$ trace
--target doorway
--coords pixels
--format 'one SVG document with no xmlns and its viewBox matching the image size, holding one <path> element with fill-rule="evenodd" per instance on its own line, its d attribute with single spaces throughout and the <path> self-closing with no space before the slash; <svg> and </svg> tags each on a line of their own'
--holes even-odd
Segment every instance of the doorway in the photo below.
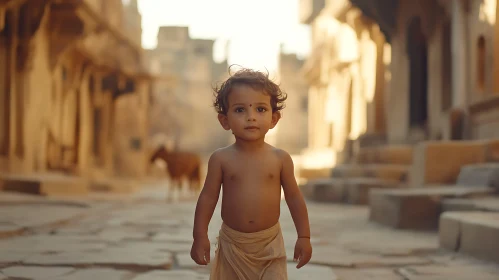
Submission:
<svg viewBox="0 0 499 280">
<path fill-rule="evenodd" d="M 423 32 L 420 17 L 414 17 L 410 22 L 408 26 L 407 50 L 409 57 L 409 69 L 410 73 L 409 82 L 409 124 L 411 128 L 425 128 L 427 123 L 428 115 L 428 86 L 428 71 L 427 67 L 428 63 L 427 39 Z"/>
</svg>

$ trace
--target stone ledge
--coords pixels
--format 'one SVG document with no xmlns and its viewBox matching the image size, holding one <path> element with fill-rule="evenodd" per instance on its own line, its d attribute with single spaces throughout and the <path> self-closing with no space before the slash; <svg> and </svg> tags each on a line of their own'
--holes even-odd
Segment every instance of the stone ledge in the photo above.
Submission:
<svg viewBox="0 0 499 280">
<path fill-rule="evenodd" d="M 0 176 L 1 186 L 2 184 L 2 190 L 40 195 L 84 195 L 88 193 L 88 182 L 82 178 L 56 174 L 33 174 L 27 175 L 5 174 Z"/>
<path fill-rule="evenodd" d="M 299 172 L 301 178 L 308 180 L 311 180 L 323 178 L 327 178 L 330 176 L 332 168 L 328 167 L 329 168 L 319 168 L 315 169 L 311 168 L 301 168 Z"/>
<path fill-rule="evenodd" d="M 350 204 L 357 204 L 364 205 L 369 203 L 369 192 L 373 189 L 390 189 L 402 187 L 399 181 L 393 180 L 386 180 L 375 178 L 352 178 L 345 181 L 346 198 L 346 202 Z"/>
<path fill-rule="evenodd" d="M 461 199 L 457 198 L 453 199 L 445 199 L 442 204 L 442 208 L 444 212 L 447 211 L 482 211 L 495 212 L 499 212 L 499 196 L 494 196 L 492 197 L 488 197 L 472 199 Z"/>
<path fill-rule="evenodd" d="M 495 188 L 499 190 L 499 163 L 485 163 L 483 164 L 474 164 L 463 166 L 460 171 L 456 184 L 458 185 L 477 186 L 486 186 Z"/>
<path fill-rule="evenodd" d="M 391 190 L 374 190 L 370 192 L 369 200 L 370 212 L 370 220 L 393 228 L 426 230 L 437 229 L 439 216 L 441 212 L 441 201 L 445 198 L 481 197 L 493 194 L 495 189 L 485 187 L 430 186 L 426 188 Z"/>
<path fill-rule="evenodd" d="M 375 178 L 370 178 L 360 177 L 358 178 L 348 178 L 344 179 L 330 178 L 317 179 L 309 182 L 304 186 L 302 187 L 302 191 L 305 197 L 314 201 L 323 202 L 343 202 L 353 204 L 368 204 L 369 192 L 372 189 L 388 189 L 401 187 L 401 185 L 398 181 L 390 180 L 386 180 Z"/>
<path fill-rule="evenodd" d="M 389 180 L 395 180 L 401 182 L 406 181 L 409 170 L 409 166 L 405 165 L 378 164 L 369 164 L 363 165 L 351 164 L 347 164 L 343 165 L 339 165 L 333 168 L 331 175 L 337 178 L 356 178 L 360 177 L 367 178 L 375 178 Z"/>
<path fill-rule="evenodd" d="M 466 254 L 478 258 L 489 261 L 493 261 L 499 263 L 499 244 L 496 239 L 499 235 L 499 213 L 469 212 L 446 212 L 440 217 L 439 238 L 441 247 Z"/>
<path fill-rule="evenodd" d="M 455 184 L 462 166 L 473 164 L 484 163 L 486 160 L 486 152 L 488 148 L 488 141 L 427 141 L 416 145 L 414 149 L 414 156 L 409 179 L 411 186 L 418 186 L 430 184 Z"/>
<path fill-rule="evenodd" d="M 355 162 L 362 164 L 376 164 L 374 163 L 382 164 L 409 165 L 412 163 L 413 151 L 413 147 L 404 145 L 390 145 L 386 146 L 371 148 L 361 148 L 361 149 L 356 157 Z"/>
<path fill-rule="evenodd" d="M 319 202 L 341 202 L 345 200 L 345 196 L 346 194 L 345 189 L 344 180 L 340 179 L 326 178 L 309 181 L 302 189 L 303 195 L 308 199 Z"/>
</svg>

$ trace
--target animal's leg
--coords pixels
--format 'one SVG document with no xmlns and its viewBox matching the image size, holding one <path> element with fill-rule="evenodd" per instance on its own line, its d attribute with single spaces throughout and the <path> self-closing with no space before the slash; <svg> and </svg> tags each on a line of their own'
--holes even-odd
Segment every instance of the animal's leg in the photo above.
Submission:
<svg viewBox="0 0 499 280">
<path fill-rule="evenodd" d="M 200 184 L 199 180 L 196 178 L 190 178 L 189 183 L 189 187 L 190 195 L 191 197 L 195 197 L 199 194 Z"/>
<path fill-rule="evenodd" d="M 169 189 L 167 197 L 168 202 L 175 202 L 176 200 L 176 195 L 178 186 L 178 182 L 177 178 L 171 178 L 170 181 Z"/>
<path fill-rule="evenodd" d="M 200 170 L 200 166 L 198 165 L 193 171 L 190 175 L 190 188 L 193 196 L 198 196 L 201 190 L 201 185 Z"/>
</svg>

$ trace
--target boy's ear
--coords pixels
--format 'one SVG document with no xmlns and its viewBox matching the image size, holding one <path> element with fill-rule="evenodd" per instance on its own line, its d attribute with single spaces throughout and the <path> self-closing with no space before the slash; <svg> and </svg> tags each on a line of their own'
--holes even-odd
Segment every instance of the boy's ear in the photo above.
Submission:
<svg viewBox="0 0 499 280">
<path fill-rule="evenodd" d="M 278 111 L 272 113 L 271 129 L 273 129 L 277 124 L 281 117 L 281 113 Z"/>
<path fill-rule="evenodd" d="M 223 114 L 218 114 L 218 119 L 222 127 L 226 130 L 230 130 L 230 127 L 229 127 L 227 115 Z"/>
</svg>

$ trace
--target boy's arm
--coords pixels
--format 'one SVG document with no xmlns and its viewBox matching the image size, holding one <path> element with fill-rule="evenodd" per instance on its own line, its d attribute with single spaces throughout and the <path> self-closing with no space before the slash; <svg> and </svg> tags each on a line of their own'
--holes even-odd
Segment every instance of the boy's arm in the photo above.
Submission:
<svg viewBox="0 0 499 280">
<path fill-rule="evenodd" d="M 295 225 L 297 232 L 299 238 L 302 237 L 310 238 L 310 228 L 307 208 L 303 197 L 298 187 L 294 174 L 294 167 L 292 159 L 290 155 L 286 152 L 282 151 L 281 160 L 282 158 L 281 184 L 284 192 L 285 198 Z"/>
<path fill-rule="evenodd" d="M 193 235 L 194 239 L 201 237 L 207 237 L 208 226 L 219 198 L 222 180 L 222 171 L 219 151 L 211 154 L 208 164 L 208 168 L 207 175 L 204 186 L 201 192 L 196 206 L 194 224 Z"/>
</svg>

